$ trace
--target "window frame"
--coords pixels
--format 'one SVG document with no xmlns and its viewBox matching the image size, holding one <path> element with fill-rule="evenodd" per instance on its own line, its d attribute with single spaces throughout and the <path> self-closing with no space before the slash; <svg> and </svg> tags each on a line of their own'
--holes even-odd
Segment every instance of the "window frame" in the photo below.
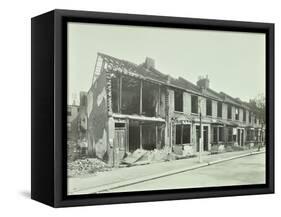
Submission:
<svg viewBox="0 0 281 217">
<path fill-rule="evenodd" d="M 197 95 L 191 95 L 191 113 L 194 114 L 198 114 L 199 112 L 199 106 L 198 105 L 199 99 Z M 193 107 L 194 109 L 193 105 L 194 105 L 193 99 L 196 99 L 196 112 L 193 111 Z"/>
</svg>

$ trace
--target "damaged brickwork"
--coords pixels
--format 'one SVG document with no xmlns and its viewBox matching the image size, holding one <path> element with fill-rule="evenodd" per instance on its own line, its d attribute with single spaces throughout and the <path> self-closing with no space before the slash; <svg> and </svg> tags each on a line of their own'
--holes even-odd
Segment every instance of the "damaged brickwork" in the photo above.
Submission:
<svg viewBox="0 0 281 217">
<path fill-rule="evenodd" d="M 138 150 L 145 150 L 153 155 L 163 150 L 168 155 L 175 154 L 179 159 L 183 156 L 193 156 L 199 152 L 199 142 L 201 137 L 202 145 L 202 151 L 213 153 L 237 148 L 228 148 L 234 146 L 243 149 L 258 144 L 264 143 L 265 125 L 257 120 L 247 103 L 222 93 L 216 92 L 210 88 L 210 82 L 208 78 L 200 78 L 196 86 L 183 78 L 175 79 L 156 70 L 154 60 L 147 58 L 144 63 L 138 65 L 103 54 L 99 53 L 91 87 L 87 94 L 87 129 L 88 155 L 102 160 L 112 166 L 119 166 L 126 157 L 130 157 L 133 152 L 144 153 Z"/>
</svg>

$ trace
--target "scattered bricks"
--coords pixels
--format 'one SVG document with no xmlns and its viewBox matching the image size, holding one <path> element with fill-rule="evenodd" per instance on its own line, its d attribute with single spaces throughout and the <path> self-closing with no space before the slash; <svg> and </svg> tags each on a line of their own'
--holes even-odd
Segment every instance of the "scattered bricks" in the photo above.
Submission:
<svg viewBox="0 0 281 217">
<path fill-rule="evenodd" d="M 67 166 L 68 176 L 70 177 L 84 175 L 91 174 L 95 174 L 99 172 L 102 172 L 111 170 L 111 169 L 107 164 L 100 160 L 96 158 L 85 158 L 87 159 L 82 159 L 76 160 L 72 162 L 68 162 Z"/>
</svg>

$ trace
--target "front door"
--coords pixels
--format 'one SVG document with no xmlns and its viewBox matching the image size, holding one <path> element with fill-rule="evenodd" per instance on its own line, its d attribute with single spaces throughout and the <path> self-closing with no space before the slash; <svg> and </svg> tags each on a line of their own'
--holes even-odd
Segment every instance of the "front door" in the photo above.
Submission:
<svg viewBox="0 0 281 217">
<path fill-rule="evenodd" d="M 120 161 L 124 158 L 126 151 L 126 146 L 127 148 L 126 141 L 126 128 L 121 128 L 121 127 L 119 128 L 115 128 L 114 145 L 114 166 L 119 165 Z"/>
<path fill-rule="evenodd" d="M 203 129 L 203 149 L 204 151 L 208 151 L 208 126 L 204 126 Z"/>
<path fill-rule="evenodd" d="M 244 130 L 242 128 L 241 133 L 241 146 L 245 145 L 244 144 Z"/>
<path fill-rule="evenodd" d="M 198 152 L 201 150 L 199 149 L 200 147 L 199 141 L 200 137 L 200 126 L 196 126 L 196 143 L 197 149 L 196 147 L 197 151 Z"/>
<path fill-rule="evenodd" d="M 240 137 L 241 139 L 240 131 L 242 130 L 238 129 L 237 132 L 237 138 L 238 142 L 237 140 L 239 147 L 241 144 Z"/>
</svg>

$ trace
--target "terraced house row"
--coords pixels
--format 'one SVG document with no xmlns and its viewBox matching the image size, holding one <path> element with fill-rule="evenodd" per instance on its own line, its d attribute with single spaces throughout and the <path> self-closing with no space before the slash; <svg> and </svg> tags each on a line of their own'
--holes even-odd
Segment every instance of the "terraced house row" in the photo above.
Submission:
<svg viewBox="0 0 281 217">
<path fill-rule="evenodd" d="M 146 58 L 143 64 L 136 64 L 107 55 L 99 53 L 96 62 L 92 84 L 79 110 L 86 112 L 87 122 L 85 136 L 88 142 L 88 154 L 102 159 L 111 164 L 118 165 L 127 152 L 132 152 L 138 149 L 152 150 L 157 149 L 167 149 L 178 154 L 188 154 L 192 155 L 199 151 L 199 138 L 201 138 L 203 151 L 209 152 L 216 147 L 247 147 L 259 143 L 264 143 L 264 135 L 265 125 L 256 116 L 247 103 L 221 92 L 217 92 L 211 89 L 208 77 L 202 77 L 194 84 L 181 77 L 177 78 L 161 73 L 156 69 L 154 59 Z"/>
</svg>

